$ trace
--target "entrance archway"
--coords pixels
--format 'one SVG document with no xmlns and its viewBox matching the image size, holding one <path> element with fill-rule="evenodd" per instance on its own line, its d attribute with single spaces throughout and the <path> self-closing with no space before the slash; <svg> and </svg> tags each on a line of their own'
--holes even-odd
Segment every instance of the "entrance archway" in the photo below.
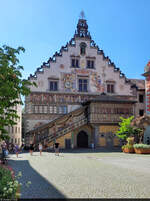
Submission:
<svg viewBox="0 0 150 201">
<path fill-rule="evenodd" d="M 80 131 L 78 135 L 77 136 L 77 147 L 83 148 L 87 148 L 88 146 L 88 136 L 86 132 L 84 131 Z"/>
</svg>

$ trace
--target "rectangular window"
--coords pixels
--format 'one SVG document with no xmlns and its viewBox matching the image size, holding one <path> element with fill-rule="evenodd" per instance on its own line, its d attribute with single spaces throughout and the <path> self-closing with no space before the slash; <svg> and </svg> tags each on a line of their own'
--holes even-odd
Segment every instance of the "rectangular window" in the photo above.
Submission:
<svg viewBox="0 0 150 201">
<path fill-rule="evenodd" d="M 75 67 L 75 59 L 72 59 L 72 67 Z"/>
<path fill-rule="evenodd" d="M 38 106 L 35 106 L 35 113 L 38 113 L 38 108 L 39 110 Z"/>
<path fill-rule="evenodd" d="M 54 111 L 55 115 L 57 112 L 57 108 L 58 107 L 54 106 Z"/>
<path fill-rule="evenodd" d="M 142 116 L 144 115 L 144 110 L 139 110 L 139 115 Z"/>
<path fill-rule="evenodd" d="M 94 67 L 94 60 L 87 60 L 87 68 L 93 69 Z"/>
<path fill-rule="evenodd" d="M 114 85 L 112 84 L 107 84 L 107 93 L 114 93 Z"/>
<path fill-rule="evenodd" d="M 43 113 L 43 109 L 42 106 L 37 106 L 39 109 L 38 113 L 39 111 L 39 113 Z"/>
<path fill-rule="evenodd" d="M 53 106 L 50 106 L 49 108 L 49 112 L 52 113 L 53 113 Z"/>
<path fill-rule="evenodd" d="M 62 106 L 58 107 L 59 109 L 58 113 L 60 114 L 63 113 L 62 110 Z"/>
<path fill-rule="evenodd" d="M 79 79 L 78 85 L 79 87 L 79 92 L 87 92 L 88 90 L 88 80 L 86 79 Z"/>
<path fill-rule="evenodd" d="M 67 106 L 64 106 L 64 114 L 67 114 Z"/>
<path fill-rule="evenodd" d="M 75 68 L 79 68 L 79 60 L 77 59 L 72 59 L 72 63 L 71 61 L 72 65 L 71 66 Z"/>
<path fill-rule="evenodd" d="M 47 113 L 47 106 L 44 106 L 43 110 L 44 108 L 44 113 Z"/>
<path fill-rule="evenodd" d="M 139 97 L 139 102 L 142 103 L 144 102 L 144 96 L 140 94 Z"/>
<path fill-rule="evenodd" d="M 58 82 L 56 81 L 50 81 L 50 91 L 58 91 Z"/>
</svg>

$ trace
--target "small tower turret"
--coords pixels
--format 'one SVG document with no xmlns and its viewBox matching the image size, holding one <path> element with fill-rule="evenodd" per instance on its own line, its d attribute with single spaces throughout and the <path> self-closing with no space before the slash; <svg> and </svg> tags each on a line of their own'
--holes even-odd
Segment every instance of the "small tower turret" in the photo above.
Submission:
<svg viewBox="0 0 150 201">
<path fill-rule="evenodd" d="M 88 27 L 87 22 L 85 18 L 85 17 L 83 10 L 80 14 L 80 17 L 78 21 L 76 33 L 75 31 L 75 37 L 78 37 L 91 39 L 90 33 L 88 31 Z"/>
</svg>

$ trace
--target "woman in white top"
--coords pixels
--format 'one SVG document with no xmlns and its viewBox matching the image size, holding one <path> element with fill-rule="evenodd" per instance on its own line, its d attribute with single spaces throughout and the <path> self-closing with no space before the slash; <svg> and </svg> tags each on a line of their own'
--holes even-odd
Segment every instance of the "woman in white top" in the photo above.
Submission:
<svg viewBox="0 0 150 201">
<path fill-rule="evenodd" d="M 40 155 L 42 155 L 42 151 L 43 147 L 41 143 L 39 143 L 39 147 Z"/>
</svg>

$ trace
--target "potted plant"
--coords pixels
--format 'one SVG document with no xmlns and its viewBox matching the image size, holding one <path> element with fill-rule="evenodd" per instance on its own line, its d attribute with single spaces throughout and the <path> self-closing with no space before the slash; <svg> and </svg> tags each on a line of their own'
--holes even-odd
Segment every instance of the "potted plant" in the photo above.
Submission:
<svg viewBox="0 0 150 201">
<path fill-rule="evenodd" d="M 134 143 L 134 137 L 128 137 L 127 140 L 127 144 L 122 146 L 122 149 L 124 153 L 134 153 L 135 152 L 134 149 L 133 145 Z"/>
<path fill-rule="evenodd" d="M 133 147 L 134 147 L 135 153 L 140 154 L 150 154 L 150 145 L 144 144 L 134 144 Z"/>
<path fill-rule="evenodd" d="M 122 148 L 123 152 L 126 153 L 134 153 L 135 152 L 133 146 L 134 145 L 125 144 L 127 145 L 123 145 Z"/>
</svg>

